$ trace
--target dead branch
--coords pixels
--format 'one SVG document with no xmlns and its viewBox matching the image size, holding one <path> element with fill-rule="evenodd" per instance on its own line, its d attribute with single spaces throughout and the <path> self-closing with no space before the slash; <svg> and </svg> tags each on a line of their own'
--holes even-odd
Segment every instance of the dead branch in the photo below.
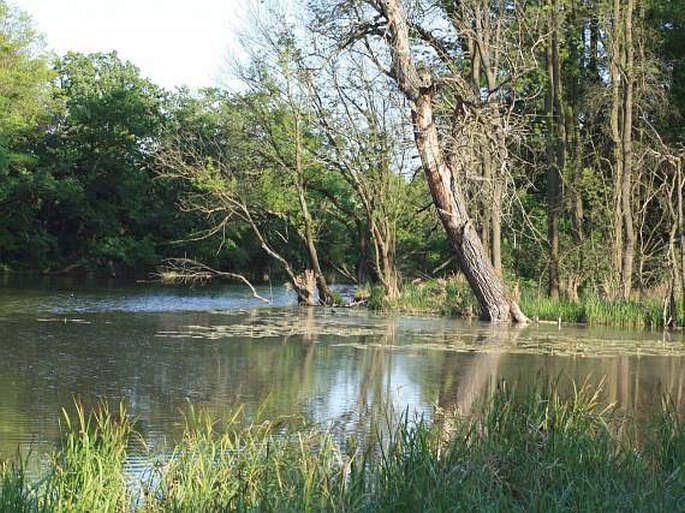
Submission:
<svg viewBox="0 0 685 513">
<path fill-rule="evenodd" d="M 186 283 L 205 282 L 218 277 L 236 280 L 241 282 L 251 290 L 252 296 L 265 303 L 270 304 L 269 300 L 259 295 L 254 286 L 243 275 L 214 269 L 200 262 L 187 258 L 174 258 L 166 261 L 164 268 L 156 274 L 159 280 Z"/>
</svg>

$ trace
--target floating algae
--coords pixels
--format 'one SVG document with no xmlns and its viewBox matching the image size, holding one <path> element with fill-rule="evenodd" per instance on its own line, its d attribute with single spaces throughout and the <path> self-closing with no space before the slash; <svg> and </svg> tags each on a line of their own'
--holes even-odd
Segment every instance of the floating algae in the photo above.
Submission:
<svg viewBox="0 0 685 513">
<path fill-rule="evenodd" d="M 469 323 L 452 319 L 428 317 L 387 316 L 358 311 L 292 308 L 274 309 L 233 312 L 217 312 L 216 322 L 186 325 L 175 331 L 157 331 L 156 337 L 214 340 L 233 339 L 281 339 L 300 338 L 307 341 L 324 342 L 333 347 L 348 347 L 360 350 L 380 348 L 387 350 L 455 352 L 477 352 L 552 355 L 580 357 L 608 357 L 628 354 L 685 356 L 685 345 L 680 334 L 621 331 L 570 326 L 560 329 L 548 325 L 510 326 L 494 326 L 482 323 Z"/>
</svg>

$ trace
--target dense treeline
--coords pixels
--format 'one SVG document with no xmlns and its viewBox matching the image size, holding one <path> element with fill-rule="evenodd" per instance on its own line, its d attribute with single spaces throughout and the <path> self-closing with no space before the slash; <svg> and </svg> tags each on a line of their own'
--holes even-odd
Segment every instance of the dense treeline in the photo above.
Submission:
<svg viewBox="0 0 685 513">
<path fill-rule="evenodd" d="M 167 258 L 183 256 L 258 280 L 268 275 L 288 279 L 304 303 L 333 302 L 328 283 L 332 275 L 375 285 L 392 299 L 407 279 L 464 271 L 486 318 L 517 315 L 512 296 L 498 280 L 536 284 L 554 298 L 576 299 L 584 293 L 622 299 L 645 293 L 675 298 L 683 288 L 685 269 L 682 196 L 685 99 L 685 3 L 681 0 L 422 0 L 317 0 L 298 10 L 298 21 L 281 13 L 255 26 L 246 47 L 251 57 L 240 70 L 243 86 L 238 93 L 215 89 L 197 92 L 161 90 L 115 54 L 49 56 L 27 18 L 0 0 L 0 264 L 10 270 L 148 272 Z"/>
</svg>

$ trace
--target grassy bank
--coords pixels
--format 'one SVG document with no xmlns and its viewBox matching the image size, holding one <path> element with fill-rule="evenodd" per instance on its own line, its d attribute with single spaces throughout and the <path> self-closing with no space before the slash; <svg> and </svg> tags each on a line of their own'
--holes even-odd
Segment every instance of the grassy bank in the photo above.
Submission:
<svg viewBox="0 0 685 513">
<path fill-rule="evenodd" d="M 663 328 L 665 323 L 663 304 L 661 300 L 655 299 L 616 301 L 594 297 L 581 297 L 576 303 L 564 299 L 556 300 L 540 295 L 536 290 L 521 290 L 519 304 L 528 317 L 534 320 L 561 322 L 634 329 L 654 329 Z M 406 284 L 397 298 L 390 300 L 383 299 L 381 290 L 371 290 L 369 297 L 369 307 L 376 310 L 385 310 L 405 313 L 434 314 L 465 318 L 477 318 L 479 314 L 479 307 L 465 280 L 459 276 L 449 279 L 428 280 Z M 678 319 L 677 324 L 682 326 L 682 319 Z"/>
<path fill-rule="evenodd" d="M 4 464 L 0 471 L 0 510 L 6 512 L 82 512 L 339 511 L 349 512 L 386 511 L 682 511 L 685 504 L 685 427 L 669 405 L 638 443 L 615 414 L 600 407 L 594 390 L 583 386 L 569 397 L 560 394 L 553 383 L 535 390 L 515 391 L 502 384 L 492 398 L 468 419 L 441 416 L 432 424 L 405 420 L 386 437 L 360 449 L 352 438 L 340 444 L 325 430 L 274 422 L 248 422 L 239 410 L 221 420 L 190 410 L 184 436 L 170 453 L 150 455 L 152 473 L 134 482 L 125 473 L 126 451 L 136 436 L 124 410 L 112 414 L 105 406 L 88 416 L 80 409 L 72 423 L 68 424 L 63 444 L 53 455 L 39 480 L 27 481 L 22 465 Z"/>
<path fill-rule="evenodd" d="M 433 314 L 465 318 L 477 318 L 479 314 L 479 308 L 476 300 L 464 279 L 455 277 L 448 279 L 440 279 L 410 282 L 403 285 L 400 293 L 396 298 L 390 299 L 383 298 L 383 288 L 372 288 L 363 294 L 368 296 L 368 304 L 370 309 L 375 310 L 390 311 L 413 314 Z"/>
<path fill-rule="evenodd" d="M 656 299 L 609 301 L 611 300 L 589 297 L 581 298 L 577 303 L 562 299 L 556 300 L 531 294 L 524 294 L 521 299 L 520 306 L 530 318 L 551 321 L 556 321 L 560 320 L 565 323 L 582 323 L 595 326 L 603 326 L 634 329 L 659 329 L 664 327 L 665 322 L 662 302 Z"/>
</svg>

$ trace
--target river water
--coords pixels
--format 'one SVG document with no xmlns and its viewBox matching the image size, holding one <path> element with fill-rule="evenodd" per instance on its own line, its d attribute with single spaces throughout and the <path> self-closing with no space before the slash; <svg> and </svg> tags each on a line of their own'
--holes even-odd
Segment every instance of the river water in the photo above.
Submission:
<svg viewBox="0 0 685 513">
<path fill-rule="evenodd" d="M 440 318 L 374 314 L 361 309 L 299 308 L 285 289 L 260 288 L 260 294 L 273 300 L 269 306 L 251 297 L 245 289 L 227 285 L 188 288 L 141 284 L 88 283 L 66 280 L 0 279 L 0 457 L 49 452 L 59 439 L 61 408 L 72 408 L 75 397 L 89 405 L 103 398 L 111 403 L 125 401 L 140 433 L 151 446 L 179 435 L 189 403 L 207 408 L 219 416 L 240 403 L 250 412 L 265 410 L 270 415 L 299 415 L 350 434 L 375 428 L 389 408 L 429 416 L 439 407 L 467 412 L 501 380 L 531 384 L 540 376 L 560 377 L 563 382 L 604 381 L 603 399 L 618 404 L 638 420 L 649 418 L 660 406 L 663 393 L 670 394 L 681 413 L 685 413 L 685 344 L 681 333 L 633 332 L 550 325 L 492 327 L 481 323 Z"/>
</svg>

